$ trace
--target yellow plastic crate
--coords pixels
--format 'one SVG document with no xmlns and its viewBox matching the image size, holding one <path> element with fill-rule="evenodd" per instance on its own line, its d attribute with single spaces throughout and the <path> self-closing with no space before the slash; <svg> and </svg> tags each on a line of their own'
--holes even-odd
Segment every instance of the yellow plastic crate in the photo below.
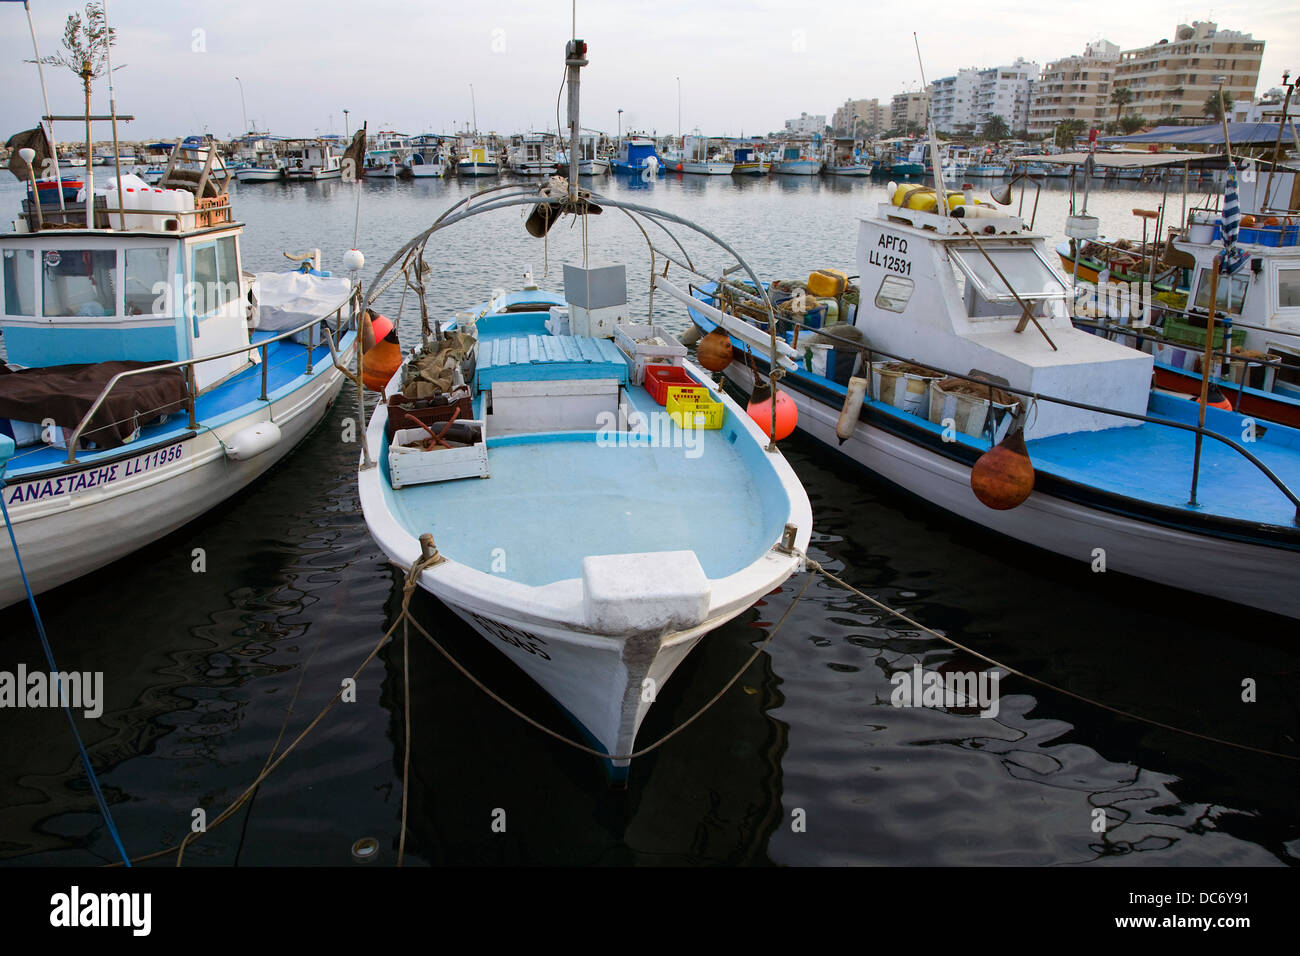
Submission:
<svg viewBox="0 0 1300 956">
<path fill-rule="evenodd" d="M 668 389 L 666 409 L 678 427 L 685 428 L 720 429 L 725 418 L 725 410 L 722 403 L 711 398 L 707 388 L 673 386 Z"/>
</svg>

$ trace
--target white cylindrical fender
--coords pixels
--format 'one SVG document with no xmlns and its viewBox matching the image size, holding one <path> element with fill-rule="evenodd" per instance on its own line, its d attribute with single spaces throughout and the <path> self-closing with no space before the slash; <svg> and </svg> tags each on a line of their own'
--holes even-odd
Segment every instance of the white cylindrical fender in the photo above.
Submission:
<svg viewBox="0 0 1300 956">
<path fill-rule="evenodd" d="M 851 377 L 847 386 L 845 400 L 840 413 L 836 428 L 836 434 L 841 444 L 851 436 L 858 422 L 862 406 L 864 402 L 867 386 L 867 379 L 863 377 Z"/>
<path fill-rule="evenodd" d="M 278 444 L 282 437 L 280 429 L 274 422 L 266 421 L 245 428 L 236 433 L 232 438 L 225 442 L 226 456 L 232 460 L 245 461 L 254 458 Z"/>
</svg>

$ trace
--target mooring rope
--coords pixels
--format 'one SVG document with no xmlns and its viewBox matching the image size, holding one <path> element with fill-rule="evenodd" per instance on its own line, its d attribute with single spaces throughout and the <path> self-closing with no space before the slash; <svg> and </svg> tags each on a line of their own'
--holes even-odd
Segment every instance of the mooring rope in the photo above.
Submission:
<svg viewBox="0 0 1300 956">
<path fill-rule="evenodd" d="M 1293 761 L 1300 760 L 1300 755 L 1282 753 L 1185 729 L 1113 706 L 1035 677 L 983 654 L 913 619 L 853 586 L 801 551 L 795 548 L 795 553 L 803 559 L 809 569 L 818 572 L 831 581 L 888 614 L 925 633 L 961 651 L 1029 682 L 1122 717 L 1190 737 L 1262 755 Z"/>
<path fill-rule="evenodd" d="M 133 858 L 127 864 L 137 863 L 177 853 L 176 865 L 181 866 L 183 852 L 188 844 L 202 835 L 210 832 L 233 815 L 262 783 L 270 776 L 334 707 L 341 699 L 345 688 L 342 684 L 339 689 L 298 736 L 272 761 L 266 765 L 248 788 L 200 833 L 191 831 L 178 845 Z M 408 612 L 409 603 L 418 585 L 419 575 L 426 569 L 441 560 L 437 553 L 417 560 L 408 573 L 404 585 L 401 613 L 353 672 L 351 679 L 355 683 L 364 669 L 378 654 L 391 637 Z M 119 866 L 115 863 L 108 866 Z"/>
<path fill-rule="evenodd" d="M 63 708 L 68 720 L 96 803 L 113 841 L 125 866 L 130 867 L 131 863 L 125 849 L 76 723 L 70 700 L 64 700 Z M 35 623 L 45 657 L 52 674 L 59 672 L 34 594 L 27 577 L 16 538 L 16 534 L 3 497 L 4 481 L 0 478 L 0 510 L 9 536 L 17 567 Z"/>
</svg>

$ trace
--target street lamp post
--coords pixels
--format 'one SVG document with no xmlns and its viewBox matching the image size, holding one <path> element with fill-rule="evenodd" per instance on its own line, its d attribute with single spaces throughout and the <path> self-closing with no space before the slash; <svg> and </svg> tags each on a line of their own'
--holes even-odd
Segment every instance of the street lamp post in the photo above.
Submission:
<svg viewBox="0 0 1300 956">
<path fill-rule="evenodd" d="M 623 111 L 621 108 L 617 110 L 618 116 L 618 140 L 621 146 L 621 118 Z"/>
<path fill-rule="evenodd" d="M 350 135 L 349 131 L 348 118 L 350 110 L 344 108 L 342 111 L 345 118 L 345 139 Z"/>
<path fill-rule="evenodd" d="M 237 76 L 234 76 L 239 86 L 241 97 L 241 113 L 243 120 L 244 133 L 249 131 L 246 110 L 246 105 L 244 96 L 244 92 L 241 79 Z"/>
</svg>

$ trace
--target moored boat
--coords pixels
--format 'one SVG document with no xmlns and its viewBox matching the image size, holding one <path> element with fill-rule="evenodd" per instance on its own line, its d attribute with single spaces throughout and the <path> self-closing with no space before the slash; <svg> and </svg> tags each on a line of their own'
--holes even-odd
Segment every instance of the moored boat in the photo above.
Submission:
<svg viewBox="0 0 1300 956">
<path fill-rule="evenodd" d="M 397 369 L 367 429 L 357 480 L 367 528 L 388 557 L 551 695 L 604 757 L 612 782 L 626 779 L 639 728 L 658 692 L 707 633 L 744 611 L 792 575 L 810 534 L 811 509 L 796 476 L 761 428 L 652 319 L 631 319 L 624 265 L 565 268 L 564 292 L 546 292 L 530 282 L 420 331 L 420 347 Z M 497 193 L 491 203 L 450 211 L 392 256 L 390 266 L 462 220 L 494 210 L 533 206 L 528 229 L 536 237 L 563 215 L 590 216 L 606 206 L 641 215 L 637 205 L 577 191 L 573 184 L 554 180 L 540 191 L 524 185 Z M 571 110 L 576 108 L 576 71 L 585 61 L 586 45 L 576 39 L 567 46 Z M 655 212 L 655 222 L 698 228 L 673 214 Z"/>
</svg>

